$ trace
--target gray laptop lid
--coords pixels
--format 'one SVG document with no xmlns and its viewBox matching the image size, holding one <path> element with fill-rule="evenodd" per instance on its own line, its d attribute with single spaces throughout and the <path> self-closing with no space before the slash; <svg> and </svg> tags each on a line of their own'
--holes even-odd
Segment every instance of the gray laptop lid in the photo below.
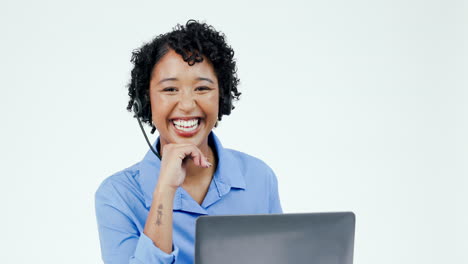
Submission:
<svg viewBox="0 0 468 264">
<path fill-rule="evenodd" d="M 294 263 L 341 264 L 352 264 L 354 243 L 355 215 L 351 212 L 340 212 L 336 213 L 313 213 L 291 214 L 249 215 L 217 216 L 201 216 L 196 220 L 195 264 L 227 264 L 234 263 L 238 264 L 261 263 L 275 264 Z"/>
</svg>

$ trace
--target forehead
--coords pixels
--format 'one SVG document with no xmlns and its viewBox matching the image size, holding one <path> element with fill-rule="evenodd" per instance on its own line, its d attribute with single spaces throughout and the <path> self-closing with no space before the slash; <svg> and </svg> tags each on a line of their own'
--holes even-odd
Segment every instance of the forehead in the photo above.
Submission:
<svg viewBox="0 0 468 264">
<path fill-rule="evenodd" d="M 186 80 L 197 79 L 201 77 L 209 78 L 215 81 L 217 81 L 213 66 L 209 60 L 205 56 L 203 61 L 195 64 L 191 66 L 186 62 L 183 59 L 181 55 L 177 54 L 174 50 L 170 49 L 158 62 L 153 69 L 151 77 L 152 81 L 157 81 L 166 78 L 176 78 L 182 80 Z"/>
</svg>

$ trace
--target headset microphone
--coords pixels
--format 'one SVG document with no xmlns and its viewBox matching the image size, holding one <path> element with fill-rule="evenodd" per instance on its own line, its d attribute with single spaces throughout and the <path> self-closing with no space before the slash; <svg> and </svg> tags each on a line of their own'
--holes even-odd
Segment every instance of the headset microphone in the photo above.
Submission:
<svg viewBox="0 0 468 264">
<path fill-rule="evenodd" d="M 161 160 L 161 156 L 158 153 L 153 147 L 149 141 L 142 124 L 139 116 L 141 113 L 142 109 L 142 105 L 140 99 L 139 101 L 138 92 L 136 85 L 135 86 L 136 97 L 134 100 L 133 106 L 134 116 L 137 120 L 143 134 L 145 138 L 148 145 L 153 153 Z M 155 128 L 153 128 L 152 133 L 154 132 Z"/>
</svg>

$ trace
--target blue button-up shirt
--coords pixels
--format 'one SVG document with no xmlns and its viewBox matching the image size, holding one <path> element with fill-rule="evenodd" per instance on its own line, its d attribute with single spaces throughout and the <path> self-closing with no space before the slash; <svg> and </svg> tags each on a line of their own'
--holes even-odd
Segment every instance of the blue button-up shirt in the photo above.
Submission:
<svg viewBox="0 0 468 264">
<path fill-rule="evenodd" d="M 107 264 L 127 263 L 193 263 L 194 256 L 195 224 L 196 219 L 202 215 L 262 214 L 275 213 L 282 213 L 279 197 L 276 176 L 269 166 L 259 159 L 238 151 L 223 148 L 218 138 L 211 132 L 209 136 L 210 143 L 215 147 L 218 158 L 218 164 L 207 193 L 200 206 L 181 186 L 176 191 L 173 204 L 173 251 L 168 254 L 159 249 L 143 232 L 146 221 L 152 201 L 152 195 L 157 183 L 160 167 L 160 160 L 149 150 L 142 161 L 105 179 L 96 191 L 95 198 L 96 213 L 103 261 Z"/>
</svg>

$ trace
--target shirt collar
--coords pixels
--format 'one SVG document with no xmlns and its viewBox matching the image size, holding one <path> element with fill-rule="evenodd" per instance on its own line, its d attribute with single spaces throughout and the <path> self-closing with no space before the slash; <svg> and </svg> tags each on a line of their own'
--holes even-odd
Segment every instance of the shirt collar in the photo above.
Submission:
<svg viewBox="0 0 468 264">
<path fill-rule="evenodd" d="M 205 204 L 206 200 L 204 201 L 202 205 L 208 206 L 220 199 L 221 197 L 229 192 L 231 188 L 236 188 L 245 189 L 245 180 L 241 168 L 240 160 L 235 156 L 233 152 L 224 148 L 214 132 L 210 132 L 208 139 L 215 147 L 216 153 L 214 154 L 218 156 L 218 162 L 216 170 L 213 177 L 214 186 L 216 187 L 218 200 L 210 198 L 209 204 Z M 137 179 L 144 194 L 145 204 L 148 209 L 151 206 L 153 194 L 158 179 L 161 162 L 159 158 L 155 156 L 153 152 L 149 150 L 143 159 L 139 164 L 139 175 Z M 182 201 L 188 195 L 182 187 L 178 187 L 174 200 L 174 210 L 184 210 L 193 211 L 193 205 L 191 210 L 185 207 L 188 203 Z M 206 213 L 200 206 L 199 211 L 195 210 L 196 213 Z M 160 139 L 158 138 L 153 145 L 155 149 Z"/>
</svg>

